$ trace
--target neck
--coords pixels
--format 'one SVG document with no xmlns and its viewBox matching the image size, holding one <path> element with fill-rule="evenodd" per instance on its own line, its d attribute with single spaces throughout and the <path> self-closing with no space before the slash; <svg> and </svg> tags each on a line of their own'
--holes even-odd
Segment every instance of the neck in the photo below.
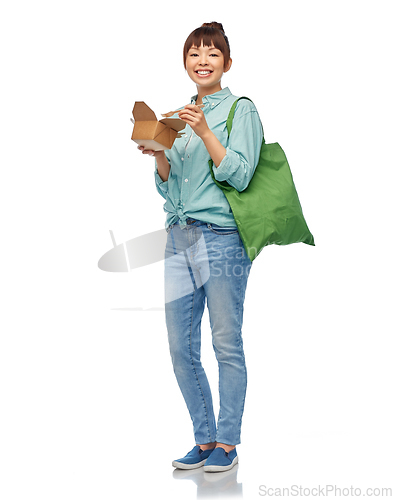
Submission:
<svg viewBox="0 0 393 500">
<path fill-rule="evenodd" d="M 202 104 L 202 98 L 206 96 L 206 95 L 210 95 L 222 90 L 221 85 L 219 82 L 218 84 L 212 87 L 201 87 L 197 86 L 198 94 L 196 104 Z"/>
</svg>

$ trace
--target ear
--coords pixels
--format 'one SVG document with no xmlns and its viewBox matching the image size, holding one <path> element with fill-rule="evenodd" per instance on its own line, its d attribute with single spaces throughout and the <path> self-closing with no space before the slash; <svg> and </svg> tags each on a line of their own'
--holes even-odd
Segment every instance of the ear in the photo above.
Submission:
<svg viewBox="0 0 393 500">
<path fill-rule="evenodd" d="M 224 68 L 224 73 L 228 72 L 231 67 L 232 63 L 232 59 L 230 58 L 225 69 Z"/>
</svg>

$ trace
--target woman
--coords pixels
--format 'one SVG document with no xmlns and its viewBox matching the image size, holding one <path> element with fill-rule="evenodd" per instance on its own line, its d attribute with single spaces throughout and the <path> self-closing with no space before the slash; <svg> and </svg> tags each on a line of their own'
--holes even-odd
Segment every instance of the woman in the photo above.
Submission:
<svg viewBox="0 0 393 500">
<path fill-rule="evenodd" d="M 165 264 L 165 306 L 169 345 L 175 374 L 192 419 L 196 446 L 184 457 L 173 462 L 174 468 L 189 469 L 203 467 L 206 472 L 226 471 L 238 462 L 236 445 L 240 443 L 240 434 L 247 382 L 242 340 L 243 302 L 251 263 L 244 249 L 229 205 L 221 190 L 212 179 L 208 162 L 212 158 L 214 176 L 219 181 L 226 181 L 239 191 L 246 189 L 257 165 L 263 137 L 263 129 L 255 106 L 248 99 L 237 102 L 230 139 L 226 127 L 226 122 L 231 106 L 237 98 L 227 88 L 221 89 L 221 78 L 232 65 L 229 43 L 221 24 L 213 22 L 204 24 L 192 32 L 186 40 L 183 52 L 185 69 L 197 88 L 197 93 L 184 108 L 178 111 L 178 117 L 186 122 L 183 137 L 176 139 L 170 151 L 148 151 L 139 146 L 143 153 L 153 155 L 156 161 L 155 175 L 157 190 L 165 199 L 164 209 L 167 213 L 166 227 L 168 234 Z M 201 321 L 206 300 L 209 313 L 213 345 L 219 368 L 220 412 L 216 423 L 208 380 L 200 361 Z"/>
</svg>

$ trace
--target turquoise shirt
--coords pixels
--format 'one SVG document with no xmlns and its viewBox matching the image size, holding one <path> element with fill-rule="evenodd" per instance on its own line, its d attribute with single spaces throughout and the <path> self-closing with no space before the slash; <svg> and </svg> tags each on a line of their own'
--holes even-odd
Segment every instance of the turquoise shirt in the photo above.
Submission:
<svg viewBox="0 0 393 500">
<path fill-rule="evenodd" d="M 220 188 L 213 181 L 208 163 L 210 156 L 203 142 L 187 123 L 182 137 L 176 139 L 171 149 L 164 152 L 170 164 L 169 180 L 163 182 L 155 167 L 155 178 L 157 190 L 165 199 L 164 209 L 167 213 L 166 228 L 178 221 L 185 226 L 187 217 L 225 227 L 235 227 L 236 224 L 228 202 Z M 257 110 L 251 101 L 244 99 L 237 103 L 229 141 L 226 125 L 226 121 L 232 105 L 237 98 L 226 88 L 202 98 L 203 110 L 208 126 L 226 149 L 226 154 L 218 168 L 214 164 L 213 169 L 215 177 L 218 181 L 226 181 L 239 191 L 245 190 L 251 180 L 259 159 L 263 136 L 263 128 Z M 195 104 L 197 96 L 193 96 L 190 103 Z"/>
</svg>

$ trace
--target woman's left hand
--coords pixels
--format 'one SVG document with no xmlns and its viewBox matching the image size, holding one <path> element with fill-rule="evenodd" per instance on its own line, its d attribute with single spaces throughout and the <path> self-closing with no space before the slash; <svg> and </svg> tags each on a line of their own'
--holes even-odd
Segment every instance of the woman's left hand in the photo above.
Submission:
<svg viewBox="0 0 393 500">
<path fill-rule="evenodd" d="M 178 113 L 179 118 L 186 122 L 194 131 L 197 135 L 201 138 L 209 132 L 210 130 L 207 124 L 203 111 L 197 105 L 189 104 L 181 110 Z"/>
</svg>

